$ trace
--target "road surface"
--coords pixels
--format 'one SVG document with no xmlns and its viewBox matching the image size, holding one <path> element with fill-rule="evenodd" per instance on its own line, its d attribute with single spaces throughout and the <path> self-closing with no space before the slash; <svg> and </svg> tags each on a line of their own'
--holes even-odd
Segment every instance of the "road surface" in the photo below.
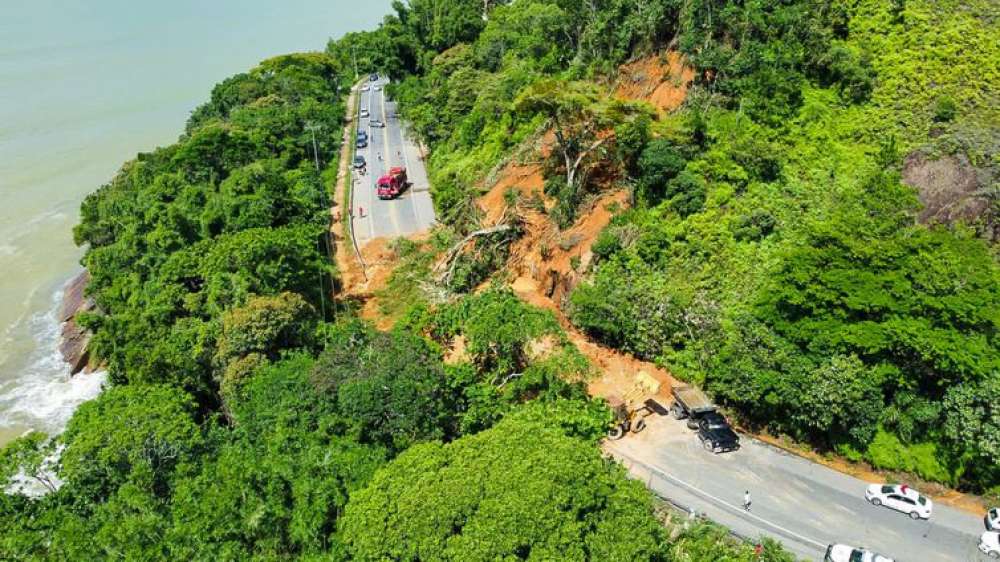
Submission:
<svg viewBox="0 0 1000 562">
<path fill-rule="evenodd" d="M 435 223 L 435 218 L 425 166 L 416 143 L 411 139 L 401 121 L 396 115 L 396 104 L 386 98 L 383 88 L 388 80 L 381 78 L 375 82 L 367 81 L 362 85 L 369 90 L 360 92 L 358 131 L 365 130 L 369 136 L 367 148 L 356 150 L 367 162 L 367 172 L 363 175 L 355 171 L 353 175 L 353 200 L 354 234 L 359 247 L 375 238 L 384 237 L 392 238 L 414 234 L 428 229 Z M 390 200 L 379 200 L 375 192 L 375 181 L 392 166 L 403 166 L 407 168 L 408 181 L 412 184 L 398 198 Z M 384 128 L 370 127 L 372 120 L 386 123 Z M 369 117 L 360 118 L 361 109 L 368 109 Z"/>
<path fill-rule="evenodd" d="M 913 521 L 907 515 L 882 507 L 876 507 L 863 500 L 867 483 L 741 435 L 743 447 L 738 452 L 715 455 L 704 450 L 694 432 L 687 429 L 684 423 L 664 415 L 650 419 L 647 430 L 607 444 L 607 449 L 622 461 L 632 474 L 660 495 L 697 511 L 744 536 L 755 538 L 766 535 L 781 541 L 793 553 L 808 560 L 821 560 L 827 544 L 835 542 L 865 547 L 902 562 L 989 561 L 977 548 L 979 537 L 985 529 L 982 517 L 936 504 L 930 521 Z M 745 490 L 751 491 L 752 508 L 749 514 L 741 509 Z"/>
</svg>

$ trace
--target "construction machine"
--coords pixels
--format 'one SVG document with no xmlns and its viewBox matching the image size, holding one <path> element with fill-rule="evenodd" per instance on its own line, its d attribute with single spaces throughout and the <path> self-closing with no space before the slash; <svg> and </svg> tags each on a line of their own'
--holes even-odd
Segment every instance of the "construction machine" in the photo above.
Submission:
<svg viewBox="0 0 1000 562">
<path fill-rule="evenodd" d="M 660 384 L 655 378 L 640 370 L 636 375 L 633 385 L 626 389 L 623 394 L 610 397 L 607 400 L 614 417 L 612 423 L 607 432 L 608 438 L 615 440 L 620 439 L 630 431 L 634 433 L 640 433 L 646 426 L 645 418 L 657 411 L 657 404 L 651 397 L 659 392 Z"/>
</svg>

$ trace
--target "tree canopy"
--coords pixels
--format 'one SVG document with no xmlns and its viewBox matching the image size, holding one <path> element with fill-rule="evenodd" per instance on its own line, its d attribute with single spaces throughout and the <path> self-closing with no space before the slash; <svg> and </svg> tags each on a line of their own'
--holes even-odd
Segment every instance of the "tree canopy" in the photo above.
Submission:
<svg viewBox="0 0 1000 562">
<path fill-rule="evenodd" d="M 340 524 L 343 539 L 357 560 L 460 560 L 464 561 L 557 559 L 562 560 L 666 560 L 662 550 L 665 535 L 652 515 L 649 497 L 640 483 L 624 479 L 623 470 L 603 459 L 599 451 L 585 441 L 565 435 L 550 419 L 533 419 L 513 414 L 492 429 L 447 444 L 431 443 L 412 447 L 376 474 L 369 487 L 354 496 Z M 628 541 L 617 540 L 623 529 L 628 529 Z"/>
</svg>

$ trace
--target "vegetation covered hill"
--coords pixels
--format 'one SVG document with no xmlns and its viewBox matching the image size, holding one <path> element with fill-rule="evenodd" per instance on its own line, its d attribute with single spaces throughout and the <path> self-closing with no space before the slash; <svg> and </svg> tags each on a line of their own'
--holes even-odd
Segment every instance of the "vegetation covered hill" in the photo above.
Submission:
<svg viewBox="0 0 1000 562">
<path fill-rule="evenodd" d="M 606 190 L 627 190 L 632 205 L 616 216 L 591 249 L 595 258 L 577 268 L 586 278 L 563 304 L 575 324 L 601 342 L 666 365 L 678 376 L 704 385 L 751 423 L 875 465 L 980 492 L 999 489 L 998 411 L 992 401 L 1000 368 L 1000 274 L 996 250 L 1000 76 L 996 3 L 906 0 L 898 2 L 646 3 L 641 10 L 622 3 L 607 11 L 571 2 L 520 2 L 494 10 L 474 40 L 460 36 L 441 55 L 409 57 L 405 39 L 375 50 L 377 64 L 409 76 L 395 88 L 407 113 L 430 146 L 435 203 L 458 232 L 474 230 L 482 221 L 474 200 L 525 139 L 542 138 L 541 158 L 546 188 L 532 202 L 512 191 L 508 205 L 542 209 L 561 227 L 572 225 L 584 203 Z M 612 68 L 632 56 L 664 48 L 679 50 L 697 73 L 683 108 L 661 118 L 640 102 L 614 97 Z M 453 289 L 476 287 L 496 267 L 489 251 L 475 250 L 459 270 L 468 273 Z"/>
<path fill-rule="evenodd" d="M 582 385 L 592 370 L 550 313 L 523 304 L 502 282 L 505 253 L 522 228 L 518 210 L 529 206 L 565 228 L 600 191 L 626 190 L 628 201 L 595 243 L 585 277 L 564 303 L 574 323 L 600 341 L 669 366 L 677 374 L 703 384 L 748 420 L 880 465 L 983 491 L 1000 482 L 997 405 L 1000 274 L 996 259 L 997 73 L 996 11 L 990 2 L 783 2 L 517 0 L 410 0 L 373 31 L 349 34 L 319 53 L 278 57 L 220 83 L 175 144 L 137 157 L 83 203 L 77 234 L 98 309 L 81 321 L 94 332 L 92 355 L 109 366 L 111 385 L 100 397 L 81 407 L 61 436 L 27 435 L 0 452 L 0 476 L 48 493 L 22 495 L 16 485 L 0 493 L 0 557 L 21 560 L 787 560 L 789 556 L 769 543 L 762 558 L 708 526 L 663 527 L 649 495 L 596 448 L 610 414 Z M 435 202 L 447 224 L 422 247 L 400 241 L 396 328 L 382 333 L 358 318 L 352 304 L 329 299 L 337 282 L 325 236 L 347 87 L 354 81 L 354 54 L 360 68 L 389 72 L 405 115 L 428 145 Z M 483 223 L 475 201 L 491 174 L 531 141 L 539 142 L 546 191 L 530 199 L 511 194 L 500 217 L 512 227 L 461 250 L 442 287 L 425 290 L 435 257 Z M 615 69 L 630 58 L 667 49 L 681 52 L 696 75 L 683 108 L 664 116 L 642 101 L 614 98 Z M 943 155 L 975 181 L 959 194 L 974 210 L 942 223 L 918 214 L 924 193 L 900 180 Z M 445 359 L 445 347 L 463 340 L 465 353 Z"/>
</svg>

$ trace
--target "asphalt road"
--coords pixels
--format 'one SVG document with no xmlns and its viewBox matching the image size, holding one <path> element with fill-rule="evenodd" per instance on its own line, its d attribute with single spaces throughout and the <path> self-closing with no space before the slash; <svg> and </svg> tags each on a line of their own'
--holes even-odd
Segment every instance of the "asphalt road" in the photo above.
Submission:
<svg viewBox="0 0 1000 562">
<path fill-rule="evenodd" d="M 374 238 L 385 237 L 392 238 L 414 234 L 428 229 L 435 223 L 435 218 L 425 166 L 416 143 L 411 140 L 401 121 L 396 115 L 396 104 L 386 97 L 383 89 L 387 81 L 382 77 L 376 82 L 367 81 L 363 84 L 370 89 L 360 92 L 359 109 L 368 109 L 369 117 L 364 118 L 358 117 L 358 130 L 368 131 L 368 147 L 357 151 L 367 162 L 367 172 L 362 176 L 357 170 L 353 174 L 353 200 L 354 234 L 360 247 Z M 380 201 L 375 192 L 376 180 L 394 166 L 406 166 L 410 186 L 396 199 Z M 385 122 L 385 128 L 374 128 L 369 125 L 374 120 Z"/>
<path fill-rule="evenodd" d="M 740 451 L 716 455 L 704 450 L 693 431 L 687 429 L 683 422 L 665 416 L 651 418 L 647 430 L 607 444 L 607 449 L 622 461 L 632 474 L 660 495 L 694 510 L 746 537 L 770 536 L 782 542 L 790 551 L 808 560 L 821 560 L 827 544 L 834 542 L 866 547 L 901 562 L 989 561 L 977 548 L 979 537 L 985 529 L 982 518 L 966 512 L 936 504 L 930 521 L 914 521 L 904 514 L 868 503 L 863 497 L 867 482 L 840 473 L 744 436 Z M 744 490 L 750 490 L 752 505 L 750 514 L 742 509 Z"/>
</svg>

